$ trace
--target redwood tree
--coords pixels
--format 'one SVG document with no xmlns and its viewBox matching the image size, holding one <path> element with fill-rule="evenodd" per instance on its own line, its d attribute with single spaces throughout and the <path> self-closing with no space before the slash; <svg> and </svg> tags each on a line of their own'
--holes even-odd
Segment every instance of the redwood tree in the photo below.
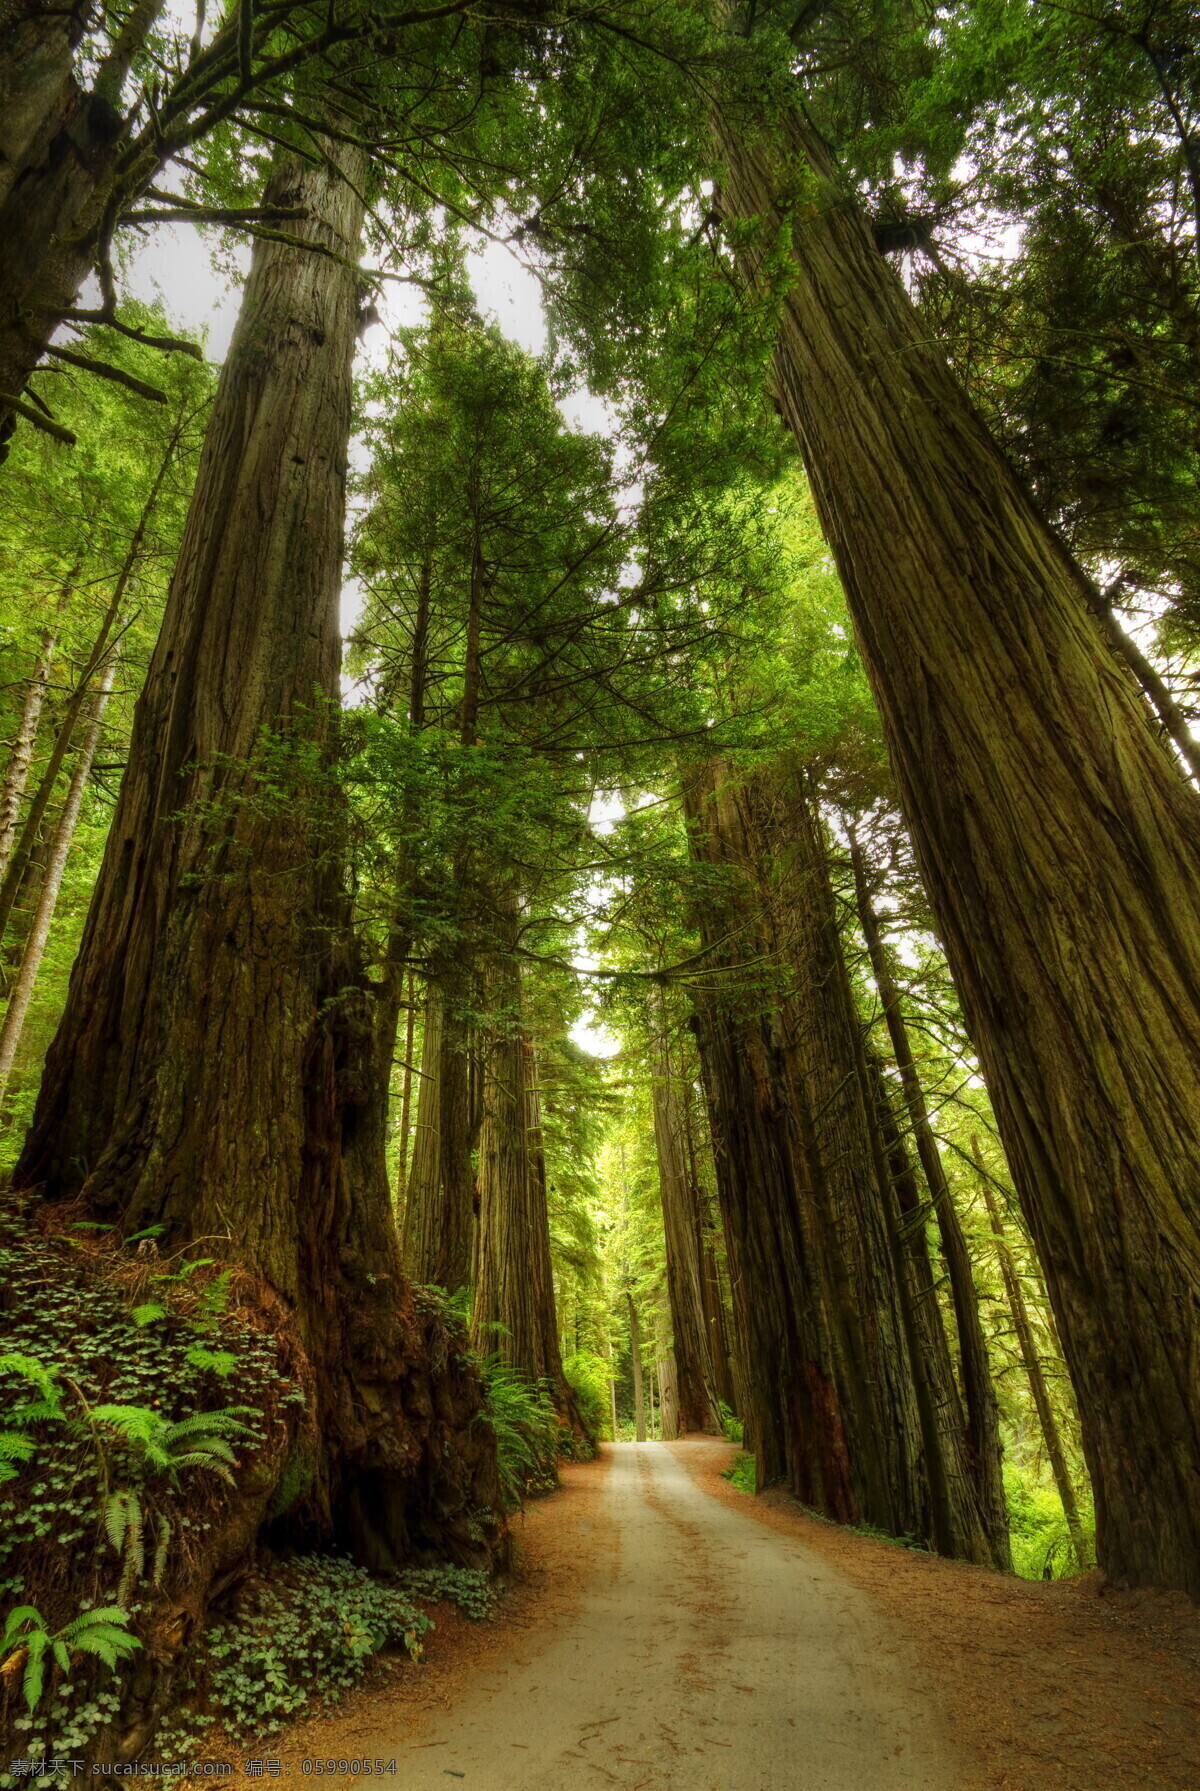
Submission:
<svg viewBox="0 0 1200 1791">
<path fill-rule="evenodd" d="M 1125 666 L 1106 643 L 1088 584 L 995 447 L 883 257 L 828 148 L 797 108 L 771 118 L 731 99 L 715 118 L 723 213 L 735 230 L 743 272 L 760 281 L 786 266 L 774 367 L 778 402 L 805 460 L 881 714 L 904 809 L 1023 1203 L 1041 1255 L 1078 1400 L 1097 1503 L 1099 1560 L 1116 1582 L 1200 1589 L 1200 809 Z"/>
<path fill-rule="evenodd" d="M 355 266 L 367 169 L 360 152 L 327 146 L 323 160 L 283 155 L 267 190 L 271 203 L 303 209 L 302 241 L 258 244 L 216 401 L 158 644 L 136 713 L 128 765 L 68 995 L 15 1181 L 57 1199 L 79 1195 L 89 1210 L 133 1229 L 159 1222 L 173 1239 L 213 1238 L 291 1309 L 314 1367 L 324 1448 L 306 1514 L 317 1527 L 338 1529 L 366 1560 L 388 1562 L 409 1549 L 413 1520 L 459 1556 L 476 1554 L 467 1507 L 496 1504 L 486 1436 L 465 1430 L 447 1450 L 433 1420 L 419 1329 L 402 1275 L 386 1179 L 355 1177 L 355 1133 L 373 1041 L 369 997 L 348 932 L 338 800 L 330 766 L 340 659 L 338 619 L 351 368 L 360 293 Z M 452 1370 L 443 1409 L 465 1427 L 476 1395 L 470 1373 Z"/>
</svg>

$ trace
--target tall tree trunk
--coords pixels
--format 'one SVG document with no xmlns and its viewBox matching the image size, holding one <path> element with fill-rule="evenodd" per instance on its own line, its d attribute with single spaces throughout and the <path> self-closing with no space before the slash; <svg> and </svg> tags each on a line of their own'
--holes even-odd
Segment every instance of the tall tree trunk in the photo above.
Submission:
<svg viewBox="0 0 1200 1791">
<path fill-rule="evenodd" d="M 47 628 L 42 635 L 38 660 L 26 688 L 21 715 L 0 793 L 0 880 L 5 875 L 12 853 L 22 803 L 38 733 L 56 645 L 54 630 Z M 69 596 L 79 569 L 78 563 L 64 582 L 57 607 L 61 611 Z"/>
<path fill-rule="evenodd" d="M 182 435 L 184 424 L 180 421 L 170 438 L 140 512 L 89 655 L 68 702 L 52 748 L 16 843 L 10 850 L 7 867 L 0 882 L 0 939 L 4 935 L 23 879 L 26 863 L 37 839 L 60 772 L 88 696 L 92 678 L 106 656 L 114 627 L 126 604 L 127 592 L 141 559 L 145 535 Z"/>
<path fill-rule="evenodd" d="M 406 1018 L 400 1113 L 398 1125 L 397 1152 L 397 1212 L 403 1214 L 406 1194 L 408 1157 L 411 1124 L 411 1099 L 414 1076 L 412 1062 L 415 1038 L 415 975 L 410 971 L 406 983 Z"/>
<path fill-rule="evenodd" d="M 724 1288 L 713 1240 L 713 1225 L 709 1199 L 699 1176 L 693 1079 L 690 1074 L 682 1087 L 682 1113 L 685 1145 L 692 1201 L 699 1217 L 701 1248 L 701 1296 L 704 1321 L 717 1398 L 732 1411 L 736 1411 L 737 1403 L 728 1337 Z"/>
<path fill-rule="evenodd" d="M 1082 1572 L 1089 1565 L 1088 1552 L 1073 1482 L 1068 1467 L 1060 1429 L 1052 1405 L 1019 1277 L 993 1191 L 981 1170 L 978 1143 L 972 1137 L 972 1150 L 980 1170 L 980 1185 L 997 1245 L 997 1254 L 1015 1333 L 1068 1528 L 1077 1565 Z"/>
<path fill-rule="evenodd" d="M 477 1217 L 476 1180 L 471 1158 L 479 1130 L 472 1100 L 470 1002 L 474 978 L 471 966 L 461 963 L 443 966 L 440 972 L 443 1014 L 439 1079 L 440 1167 L 442 1194 L 439 1218 L 439 1236 L 435 1280 L 452 1293 L 470 1283 Z"/>
<path fill-rule="evenodd" d="M 630 1354 L 634 1399 L 635 1427 L 635 1439 L 639 1444 L 647 1441 L 645 1401 L 640 1324 L 636 1306 L 631 1292 L 627 1290 L 626 1296 L 629 1314 Z"/>
<path fill-rule="evenodd" d="M 742 1416 L 762 1484 L 783 1477 L 797 1496 L 839 1522 L 869 1521 L 897 1535 L 929 1533 L 912 1371 L 899 1310 L 884 1194 L 877 1182 L 856 1060 L 853 1021 L 841 997 L 835 914 L 822 849 L 800 779 L 790 778 L 784 800 L 778 768 L 736 783 L 722 766 L 710 763 L 684 791 L 692 847 L 700 862 L 721 871 L 725 897 L 701 907 L 698 920 L 713 976 L 694 999 L 747 1394 Z"/>
<path fill-rule="evenodd" d="M 671 1062 L 662 1000 L 651 1004 L 655 1059 L 652 1093 L 654 1130 L 666 1250 L 667 1284 L 672 1328 L 677 1420 L 684 1431 L 720 1432 L 720 1419 L 703 1302 L 700 1215 L 694 1203 L 695 1186 L 688 1172 L 682 1110 L 677 1078 Z"/>
<path fill-rule="evenodd" d="M 954 1307 L 966 1409 L 968 1457 L 981 1517 L 996 1550 L 998 1567 L 1011 1568 L 1007 1510 L 1003 1484 L 999 1413 L 969 1251 L 930 1123 L 925 1099 L 895 983 L 873 903 L 862 849 L 852 825 L 849 832 L 858 913 L 900 1078 L 908 1120 L 940 1230 Z"/>
<path fill-rule="evenodd" d="M 676 1362 L 673 1351 L 658 1357 L 657 1370 L 661 1404 L 661 1441 L 677 1441 L 688 1427 L 681 1423 Z"/>
<path fill-rule="evenodd" d="M 422 1051 L 413 1154 L 402 1227 L 402 1246 L 405 1269 L 418 1284 L 435 1284 L 439 1246 L 442 1196 L 441 1173 L 441 1126 L 442 1006 L 440 992 L 432 982 L 427 986 L 424 1008 Z"/>
<path fill-rule="evenodd" d="M 38 900 L 0 1033 L 0 1104 L 4 1099 L 48 937 L 91 770 L 116 669 L 115 653 L 104 666 L 93 700 L 88 725 L 79 746 L 65 803 L 52 836 Z"/>
<path fill-rule="evenodd" d="M 532 1382 L 548 1381 L 561 1415 L 574 1425 L 578 1417 L 562 1371 L 552 1267 L 535 1061 L 523 1027 L 521 979 L 517 958 L 506 953 L 489 963 L 486 974 L 490 1031 L 479 1156 L 480 1216 L 473 1326 L 477 1348 L 483 1353 L 498 1352 L 505 1363 Z M 505 911 L 509 929 L 515 936 L 516 910 Z"/>
<path fill-rule="evenodd" d="M 467 1368 L 446 1366 L 440 1415 L 416 1382 L 432 1373 L 426 1334 L 402 1275 L 387 1179 L 355 1187 L 349 1178 L 363 1050 L 371 1047 L 370 996 L 348 936 L 341 808 L 320 768 L 337 702 L 344 488 L 358 294 L 354 264 L 362 218 L 363 157 L 340 148 L 323 165 L 284 156 L 267 189 L 272 202 L 305 208 L 296 233 L 331 253 L 262 240 L 256 245 L 235 336 L 220 381 L 162 627 L 135 718 L 128 765 L 61 1022 L 15 1180 L 58 1199 L 80 1193 L 93 1211 L 135 1228 L 161 1221 L 173 1238 L 213 1237 L 290 1308 L 313 1367 L 322 1455 L 302 1517 L 376 1565 L 404 1557 L 418 1534 L 465 1559 L 483 1555 L 469 1507 L 496 1504 L 495 1473 L 483 1427 L 465 1428 L 479 1392 Z M 452 1410 L 464 1428 L 452 1440 L 446 1425 Z"/>
<path fill-rule="evenodd" d="M 753 242 L 741 233 L 741 264 L 753 280 L 780 246 L 791 257 L 774 367 L 779 403 L 802 451 L 879 706 L 904 809 L 1025 1212 L 1038 1247 L 1075 1386 L 1097 1502 L 1099 1560 L 1114 1581 L 1200 1591 L 1200 808 L 1124 664 L 1107 646 L 1088 585 L 984 430 L 836 174 L 828 149 L 797 111 L 762 125 L 729 110 L 715 121 L 726 176 L 720 204 L 729 219 L 758 221 Z"/>
</svg>

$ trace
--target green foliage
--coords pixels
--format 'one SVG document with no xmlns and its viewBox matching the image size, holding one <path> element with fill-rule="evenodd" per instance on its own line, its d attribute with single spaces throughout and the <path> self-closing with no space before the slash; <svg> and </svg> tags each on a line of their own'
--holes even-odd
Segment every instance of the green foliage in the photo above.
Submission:
<svg viewBox="0 0 1200 1791">
<path fill-rule="evenodd" d="M 484 1362 L 485 1414 L 496 1435 L 502 1493 L 507 1510 L 516 1509 L 527 1494 L 551 1490 L 557 1483 L 557 1463 L 560 1439 L 560 1426 L 553 1398 L 553 1390 L 547 1383 L 536 1385 L 507 1367 L 497 1354 Z"/>
<path fill-rule="evenodd" d="M 288 1561 L 241 1595 L 234 1616 L 208 1626 L 194 1661 L 188 1705 L 159 1732 L 155 1746 L 162 1759 L 180 1758 L 215 1723 L 237 1740 L 273 1736 L 316 1695 L 332 1702 L 363 1673 L 370 1660 L 385 1647 L 401 1645 L 413 1660 L 421 1656 L 423 1636 L 433 1625 L 421 1606 L 448 1599 L 476 1620 L 492 1615 L 494 1592 L 483 1573 L 446 1564 L 406 1571 L 384 1580 L 335 1556 L 311 1556 Z"/>
<path fill-rule="evenodd" d="M 252 1433 L 242 1418 L 257 1415 L 251 1407 L 241 1406 L 195 1414 L 173 1423 L 154 1410 L 143 1406 L 100 1405 L 90 1408 L 89 1420 L 100 1435 L 111 1431 L 127 1446 L 136 1472 L 146 1479 L 164 1475 L 177 1485 L 181 1469 L 189 1467 L 211 1471 L 231 1485 L 235 1484 L 231 1469 L 237 1466 L 230 1439 L 243 1440 Z"/>
<path fill-rule="evenodd" d="M 726 1479 L 740 1491 L 749 1494 L 756 1494 L 756 1461 L 753 1455 L 739 1450 L 730 1466 L 722 1471 L 722 1477 Z"/>
<path fill-rule="evenodd" d="M 1014 1570 L 1023 1577 L 1034 1579 L 1058 1578 L 1079 1572 L 1069 1530 L 1057 1490 L 1048 1474 L 1007 1460 L 1004 1465 L 1004 1487 L 1009 1512 Z M 1094 1553 L 1094 1518 L 1088 1505 L 1080 1509 L 1085 1540 Z"/>
<path fill-rule="evenodd" d="M 586 1428 L 590 1434 L 598 1439 L 610 1429 L 609 1369 L 606 1361 L 595 1353 L 578 1349 L 563 1360 L 564 1377 L 575 1395 L 577 1405 Z"/>
<path fill-rule="evenodd" d="M 46 1655 L 50 1654 L 64 1675 L 70 1673 L 72 1652 L 92 1655 L 110 1670 L 143 1644 L 128 1632 L 128 1613 L 119 1606 L 85 1610 L 51 1635 L 36 1607 L 23 1605 L 10 1610 L 0 1642 L 0 1667 L 19 1651 L 26 1655 L 22 1683 L 23 1694 L 30 1714 L 40 1705 L 45 1687 Z"/>
<path fill-rule="evenodd" d="M 719 1405 L 722 1433 L 730 1442 L 741 1444 L 743 1440 L 743 1422 L 735 1416 L 731 1408 L 722 1400 Z"/>
</svg>

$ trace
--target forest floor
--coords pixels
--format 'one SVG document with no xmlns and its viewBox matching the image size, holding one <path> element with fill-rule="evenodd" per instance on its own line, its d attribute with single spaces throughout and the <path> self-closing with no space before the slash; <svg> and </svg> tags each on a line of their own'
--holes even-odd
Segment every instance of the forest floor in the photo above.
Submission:
<svg viewBox="0 0 1200 1791">
<path fill-rule="evenodd" d="M 609 1445 L 601 1462 L 565 1468 L 562 1488 L 517 1520 L 519 1563 L 496 1621 L 481 1626 L 441 1609 L 421 1666 L 383 1660 L 337 1710 L 315 1715 L 257 1751 L 299 1777 L 305 1760 L 397 1759 L 386 1783 L 416 1791 L 458 1780 L 481 1791 L 565 1791 L 590 1784 L 660 1791 L 1180 1791 L 1200 1785 L 1200 1617 L 1189 1603 L 1168 1597 L 1099 1596 L 1092 1580 L 1046 1585 L 1015 1580 L 889 1545 L 814 1520 L 779 1491 L 751 1499 L 719 1477 L 733 1453 L 727 1445 L 697 1438 L 675 1445 Z"/>
</svg>

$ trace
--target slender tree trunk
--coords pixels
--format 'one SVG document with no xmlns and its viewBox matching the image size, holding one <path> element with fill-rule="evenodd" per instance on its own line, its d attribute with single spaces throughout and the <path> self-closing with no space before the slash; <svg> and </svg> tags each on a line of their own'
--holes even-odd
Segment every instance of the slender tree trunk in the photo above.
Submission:
<svg viewBox="0 0 1200 1791">
<path fill-rule="evenodd" d="M 322 165 L 285 156 L 267 186 L 271 202 L 307 211 L 295 232 L 333 253 L 258 241 L 233 342 L 222 373 L 160 636 L 134 720 L 129 760 L 58 1034 L 48 1056 L 37 1111 L 14 1180 L 57 1198 L 75 1196 L 131 1229 L 162 1222 L 173 1239 L 211 1237 L 290 1310 L 313 1367 L 322 1455 L 295 1522 L 340 1539 L 369 1564 L 386 1565 L 411 1553 L 414 1527 L 462 1560 L 487 1557 L 470 1507 L 498 1505 L 494 1463 L 483 1427 L 469 1428 L 479 1384 L 454 1355 L 439 1370 L 402 1274 L 387 1177 L 355 1186 L 349 1169 L 377 1159 L 354 1152 L 365 1053 L 374 1051 L 371 998 L 348 933 L 342 811 L 320 766 L 338 699 L 344 489 L 359 282 L 354 267 L 362 218 L 363 158 L 341 147 Z"/>
<path fill-rule="evenodd" d="M 629 1316 L 631 1373 L 633 1382 L 635 1421 L 635 1439 L 639 1444 L 647 1441 L 646 1418 L 640 1326 L 637 1310 L 631 1291 L 626 1292 Z"/>
<path fill-rule="evenodd" d="M 575 1426 L 578 1417 L 562 1369 L 552 1269 L 535 1061 L 523 1028 L 520 968 L 514 955 L 496 957 L 487 970 L 491 1035 L 480 1146 L 480 1202 L 478 1268 L 473 1321 L 476 1346 L 482 1353 L 498 1352 L 504 1362 L 532 1382 L 548 1381 L 560 1413 Z M 512 906 L 506 914 L 510 930 L 515 935 L 516 910 Z"/>
<path fill-rule="evenodd" d="M 1038 1247 L 1075 1386 L 1096 1497 L 1099 1559 L 1115 1583 L 1170 1585 L 1200 1597 L 1200 806 L 1166 747 L 1126 665 L 1108 647 L 1088 585 L 990 440 L 835 173 L 827 148 L 797 112 L 763 126 L 730 110 L 715 123 L 727 175 L 720 203 L 729 219 L 758 220 L 755 240 L 741 239 L 742 268 L 755 280 L 786 236 L 792 278 L 783 297 L 775 366 L 778 400 L 804 457 L 884 725 L 904 809 L 1025 1212 Z"/>
<path fill-rule="evenodd" d="M 477 1191 L 472 1155 L 477 1135 L 471 1092 L 471 1036 L 469 1009 L 473 978 L 469 964 L 443 965 L 440 974 L 443 1013 L 439 1078 L 440 1162 L 442 1193 L 439 1221 L 439 1238 L 435 1280 L 452 1293 L 470 1282 L 477 1215 Z"/>
<path fill-rule="evenodd" d="M 423 1039 L 412 1162 L 402 1225 L 402 1251 L 406 1270 L 414 1281 L 421 1285 L 435 1284 L 439 1246 L 442 1196 L 441 1165 L 441 1121 L 442 1005 L 440 992 L 432 982 L 427 987 L 424 1006 Z"/>
<path fill-rule="evenodd" d="M 862 849 L 851 825 L 850 842 L 858 912 L 900 1079 L 909 1122 L 941 1234 L 955 1315 L 966 1408 L 968 1457 L 982 1521 L 996 1552 L 998 1567 L 1011 1568 L 1007 1508 L 1004 1494 L 999 1412 L 968 1247 L 933 1133 L 896 986 L 873 905 Z"/>
<path fill-rule="evenodd" d="M 26 689 L 20 720 L 0 793 L 0 880 L 4 876 L 12 853 L 22 803 L 36 742 L 56 644 L 53 629 L 43 631 L 38 660 Z M 72 588 L 79 569 L 77 564 L 64 584 L 58 606 L 61 611 Z"/>
<path fill-rule="evenodd" d="M 701 1183 L 698 1166 L 693 1079 L 689 1074 L 682 1089 L 682 1114 L 689 1179 L 694 1207 L 699 1217 L 701 1248 L 701 1295 L 704 1320 L 717 1398 L 732 1411 L 736 1411 L 737 1403 L 728 1338 L 725 1297 L 718 1259 L 713 1243 L 713 1225 L 709 1199 Z"/>
<path fill-rule="evenodd" d="M 402 1073 L 401 1108 L 398 1128 L 397 1211 L 403 1213 L 406 1193 L 408 1156 L 411 1118 L 411 1098 L 413 1079 L 412 1062 L 415 1038 L 415 975 L 410 971 L 406 981 L 406 1002 L 407 1012 Z"/>
<path fill-rule="evenodd" d="M 618 1422 L 617 1411 L 616 1382 L 614 1363 L 614 1354 L 611 1339 L 606 1339 L 606 1353 L 609 1369 L 608 1379 L 610 1400 L 610 1419 L 613 1441 L 617 1440 L 617 1426 Z"/>
<path fill-rule="evenodd" d="M 1002 1219 L 989 1183 L 981 1170 L 980 1183 L 997 1249 L 1002 1278 L 1023 1363 L 1042 1431 L 1055 1482 L 1063 1508 L 1078 1569 L 1083 1572 L 1090 1563 L 1074 1486 L 1067 1463 L 1061 1433 L 1052 1406 L 1016 1265 L 1005 1235 Z M 979 1165 L 979 1151 L 977 1141 L 972 1137 L 972 1150 Z"/>
<path fill-rule="evenodd" d="M 111 656 L 104 667 L 93 700 L 91 714 L 76 756 L 66 800 L 52 837 L 40 893 L 0 1033 L 0 1103 L 7 1088 L 47 942 L 94 758 L 116 669 L 116 656 Z"/>
<path fill-rule="evenodd" d="M 87 698 L 93 676 L 105 658 L 116 622 L 125 605 L 127 592 L 141 558 L 146 531 L 156 507 L 166 476 L 176 454 L 184 426 L 181 421 L 173 432 L 146 497 L 115 582 L 95 640 L 69 700 L 52 749 L 0 883 L 0 938 L 5 934 L 21 884 L 27 860 L 32 851 Z"/>
<path fill-rule="evenodd" d="M 667 1281 L 673 1341 L 672 1353 L 678 1421 L 684 1431 L 720 1432 L 720 1419 L 702 1295 L 700 1216 L 694 1204 L 695 1187 L 688 1173 L 681 1101 L 669 1051 L 662 1001 L 652 1003 L 651 1014 L 656 1058 L 652 1091 L 654 1129 L 666 1250 Z"/>
</svg>

